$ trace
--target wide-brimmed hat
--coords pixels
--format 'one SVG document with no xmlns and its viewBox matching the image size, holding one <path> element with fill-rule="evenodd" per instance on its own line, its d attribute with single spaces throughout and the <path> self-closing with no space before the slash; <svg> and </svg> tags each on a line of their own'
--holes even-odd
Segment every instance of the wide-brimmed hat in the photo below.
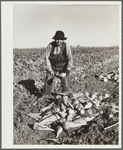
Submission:
<svg viewBox="0 0 123 150">
<path fill-rule="evenodd" d="M 66 40 L 67 39 L 64 34 L 64 32 L 59 30 L 60 31 L 56 31 L 55 36 L 51 39 L 60 40 Z"/>
</svg>

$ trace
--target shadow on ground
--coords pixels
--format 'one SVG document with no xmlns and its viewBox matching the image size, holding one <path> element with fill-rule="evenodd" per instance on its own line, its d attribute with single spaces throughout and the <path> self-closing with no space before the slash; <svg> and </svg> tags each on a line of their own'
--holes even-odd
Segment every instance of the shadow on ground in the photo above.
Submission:
<svg viewBox="0 0 123 150">
<path fill-rule="evenodd" d="M 18 82 L 18 84 L 23 85 L 30 93 L 31 94 L 35 95 L 36 97 L 37 95 L 37 99 L 38 98 L 42 97 L 43 93 L 43 89 L 38 90 L 35 85 L 35 81 L 30 79 L 26 80 L 22 80 Z"/>
</svg>

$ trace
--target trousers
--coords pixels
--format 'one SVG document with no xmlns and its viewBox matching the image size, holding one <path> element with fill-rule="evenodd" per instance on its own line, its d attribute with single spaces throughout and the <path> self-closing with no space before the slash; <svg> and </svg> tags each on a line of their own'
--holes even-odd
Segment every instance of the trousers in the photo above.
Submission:
<svg viewBox="0 0 123 150">
<path fill-rule="evenodd" d="M 43 94 L 46 95 L 50 95 L 51 93 L 52 85 L 54 77 L 51 76 L 49 72 L 47 72 L 46 75 L 46 79 L 44 85 L 44 90 Z M 62 92 L 68 92 L 69 90 L 69 75 L 66 75 L 66 76 L 62 78 L 61 76 L 60 80 L 61 78 L 61 81 Z M 56 73 L 55 69 L 54 71 L 53 69 L 54 73 Z"/>
</svg>

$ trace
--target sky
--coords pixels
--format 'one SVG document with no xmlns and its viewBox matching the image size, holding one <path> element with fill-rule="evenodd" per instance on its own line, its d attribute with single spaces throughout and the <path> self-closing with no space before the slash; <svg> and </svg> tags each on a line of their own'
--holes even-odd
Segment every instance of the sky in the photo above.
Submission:
<svg viewBox="0 0 123 150">
<path fill-rule="evenodd" d="M 114 4 L 90 4 L 92 5 L 87 4 L 79 3 L 81 4 L 63 3 L 62 4 L 58 3 L 56 4 L 52 2 L 47 4 L 39 3 L 38 4 L 32 3 L 25 4 L 19 3 L 13 5 L 13 48 L 36 48 L 45 47 L 53 40 L 52 38 L 55 34 L 57 30 L 62 30 L 67 38 L 66 42 L 70 45 L 75 46 L 79 45 L 82 46 L 110 46 L 119 45 L 120 37 L 120 18 L 121 20 L 120 11 L 120 6 L 118 3 Z"/>
</svg>

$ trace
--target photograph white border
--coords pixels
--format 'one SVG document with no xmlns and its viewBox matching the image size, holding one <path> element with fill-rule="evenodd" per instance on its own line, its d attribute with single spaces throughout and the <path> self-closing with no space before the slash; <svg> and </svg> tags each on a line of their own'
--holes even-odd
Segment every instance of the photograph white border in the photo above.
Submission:
<svg viewBox="0 0 123 150">
<path fill-rule="evenodd" d="M 67 2 L 69 1 L 63 2 L 59 1 L 59 2 L 54 1 L 48 2 L 34 2 L 30 1 L 26 2 L 16 1 L 7 1 L 5 2 L 1 2 L 1 31 L 2 35 L 1 44 L 1 60 L 2 72 L 1 77 L 2 87 L 1 91 L 2 97 L 1 95 L 2 101 L 1 99 L 2 117 L 1 123 L 2 127 L 2 148 L 14 148 L 12 149 L 22 148 L 20 149 L 27 148 L 31 149 L 33 148 L 42 149 L 47 148 L 51 148 L 51 145 L 13 145 L 13 5 L 16 4 L 50 4 L 55 5 L 59 4 L 72 5 L 80 4 L 85 5 L 114 5 L 118 4 L 120 8 L 120 18 L 122 18 L 121 15 L 121 2 L 117 1 L 113 2 L 114 1 L 107 1 L 103 2 L 97 1 L 90 1 L 84 2 L 86 1 L 79 2 L 81 1 L 75 2 L 76 1 Z M 79 148 L 83 149 L 93 149 L 91 148 L 97 149 L 102 148 L 100 149 L 115 148 L 121 148 L 121 132 L 120 132 L 119 133 L 119 145 L 71 145 L 73 146 L 67 145 L 62 145 L 62 148 L 79 149 Z M 122 51 L 121 42 L 121 19 L 120 22 L 120 31 L 119 36 L 120 34 L 119 53 L 120 51 L 119 58 L 120 77 L 119 92 L 119 100 L 120 112 L 123 112 L 122 111 L 121 94 L 121 80 L 121 70 L 122 64 L 121 59 L 122 61 L 122 56 L 121 49 Z M 121 113 L 120 114 L 119 126 L 119 130 L 122 131 L 121 128 Z M 57 148 L 61 148 L 61 145 L 52 145 L 53 149 Z"/>
</svg>

